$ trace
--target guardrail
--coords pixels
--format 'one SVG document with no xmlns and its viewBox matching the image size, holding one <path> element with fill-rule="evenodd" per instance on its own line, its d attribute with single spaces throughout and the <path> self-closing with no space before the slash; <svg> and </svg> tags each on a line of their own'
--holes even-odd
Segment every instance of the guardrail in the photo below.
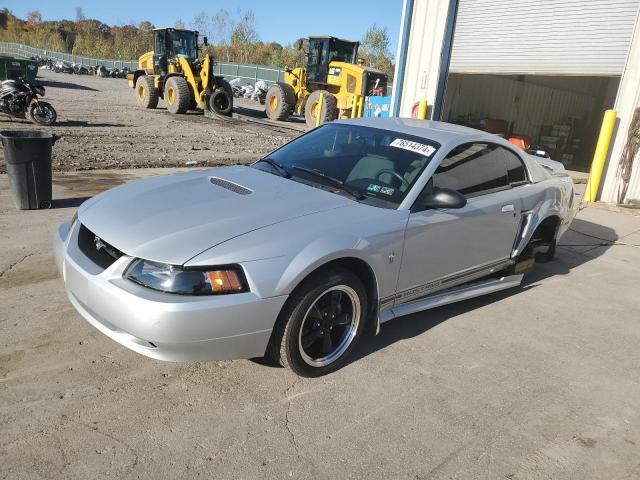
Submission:
<svg viewBox="0 0 640 480">
<path fill-rule="evenodd" d="M 86 66 L 95 66 L 102 65 L 108 68 L 126 68 L 133 70 L 138 69 L 138 60 L 103 59 L 81 56 L 32 47 L 18 43 L 0 42 L 0 52 L 30 58 L 35 56 L 79 64 Z M 228 80 L 239 78 L 245 83 L 253 84 L 259 80 L 263 80 L 269 84 L 284 80 L 284 69 L 276 67 L 250 64 L 240 64 L 228 62 L 215 62 L 213 67 L 215 75 L 222 75 Z M 391 84 L 389 84 L 386 91 L 391 92 Z"/>
</svg>

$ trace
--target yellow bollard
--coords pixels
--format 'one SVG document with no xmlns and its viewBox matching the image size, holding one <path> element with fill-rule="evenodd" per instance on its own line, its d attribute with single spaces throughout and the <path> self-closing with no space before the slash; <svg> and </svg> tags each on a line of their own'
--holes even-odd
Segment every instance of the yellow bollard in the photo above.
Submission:
<svg viewBox="0 0 640 480">
<path fill-rule="evenodd" d="M 316 109 L 317 107 L 316 116 L 316 126 L 317 128 L 320 124 L 321 116 L 321 112 L 323 104 L 323 93 L 320 93 L 318 103 Z"/>
<path fill-rule="evenodd" d="M 363 96 L 359 96 L 358 103 L 358 116 L 359 118 L 363 116 L 364 101 L 364 97 Z"/>
<path fill-rule="evenodd" d="M 609 147 L 612 134 L 616 119 L 616 110 L 607 110 L 604 115 L 603 121 L 590 170 L 590 172 L 583 200 L 585 202 L 595 202 L 600 184 L 601 177 Z"/>
<path fill-rule="evenodd" d="M 351 112 L 351 118 L 356 118 L 358 101 L 358 96 L 354 94 L 353 101 Z"/>
<path fill-rule="evenodd" d="M 417 118 L 420 119 L 425 120 L 427 117 L 428 105 L 426 100 L 423 100 L 419 102 L 419 106 L 417 114 Z"/>
</svg>

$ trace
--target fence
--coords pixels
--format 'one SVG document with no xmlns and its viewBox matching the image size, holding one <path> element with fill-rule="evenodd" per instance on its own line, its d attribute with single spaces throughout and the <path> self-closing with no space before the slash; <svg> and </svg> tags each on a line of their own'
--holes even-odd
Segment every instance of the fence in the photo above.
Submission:
<svg viewBox="0 0 640 480">
<path fill-rule="evenodd" d="M 0 53 L 6 53 L 27 58 L 36 56 L 89 66 L 103 65 L 108 68 L 126 68 L 133 70 L 138 69 L 138 60 L 99 59 L 52 51 L 16 43 L 0 42 Z M 258 65 L 214 62 L 214 74 L 223 76 L 228 80 L 239 78 L 246 84 L 253 84 L 259 80 L 263 80 L 270 84 L 284 79 L 284 70 L 280 68 Z M 387 92 L 391 92 L 391 83 L 387 88 Z"/>
<path fill-rule="evenodd" d="M 101 59 L 51 51 L 39 48 L 31 47 L 26 45 L 15 43 L 0 42 L 0 53 L 5 53 L 28 58 L 36 56 L 57 60 L 89 66 L 95 66 L 102 65 L 108 68 L 123 68 L 136 69 L 138 64 L 137 60 Z"/>
</svg>

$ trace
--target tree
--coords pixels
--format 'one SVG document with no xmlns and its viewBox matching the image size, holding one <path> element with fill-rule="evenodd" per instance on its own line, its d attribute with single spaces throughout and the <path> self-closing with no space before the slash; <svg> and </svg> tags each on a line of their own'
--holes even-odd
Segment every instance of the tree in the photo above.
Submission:
<svg viewBox="0 0 640 480">
<path fill-rule="evenodd" d="M 211 25 L 209 15 L 204 11 L 199 12 L 194 18 L 192 22 L 192 28 L 198 32 L 203 35 L 208 35 Z"/>
<path fill-rule="evenodd" d="M 179 29 L 186 29 L 186 27 L 184 23 L 181 19 L 177 19 L 175 23 L 174 28 Z"/>
<path fill-rule="evenodd" d="M 85 16 L 82 7 L 75 7 L 76 17 L 76 22 L 78 22 L 78 23 L 84 20 L 85 20 Z"/>
<path fill-rule="evenodd" d="M 248 62 L 249 54 L 254 45 L 260 40 L 255 25 L 255 15 L 251 10 L 247 10 L 242 16 L 240 20 L 231 33 L 231 45 L 237 48 L 240 54 L 240 61 Z"/>
<path fill-rule="evenodd" d="M 211 34 L 212 42 L 221 45 L 228 45 L 230 42 L 232 32 L 235 27 L 234 22 L 231 18 L 228 11 L 224 9 L 219 9 L 212 17 L 212 29 Z"/>
<path fill-rule="evenodd" d="M 33 10 L 27 13 L 27 24 L 32 25 L 36 25 L 42 23 L 42 17 L 40 12 L 36 10 Z"/>
<path fill-rule="evenodd" d="M 230 46 L 231 40 L 231 34 L 235 27 L 235 23 L 232 19 L 228 11 L 224 9 L 219 9 L 212 17 L 211 40 L 212 44 L 219 46 L 215 51 L 215 57 L 222 57 L 229 61 L 231 60 L 231 50 Z"/>
<path fill-rule="evenodd" d="M 386 27 L 381 27 L 374 23 L 365 33 L 361 41 L 360 57 L 364 60 L 366 64 L 372 67 L 384 71 L 390 78 L 393 74 L 393 66 L 392 57 L 390 51 L 390 40 L 388 31 Z"/>
</svg>

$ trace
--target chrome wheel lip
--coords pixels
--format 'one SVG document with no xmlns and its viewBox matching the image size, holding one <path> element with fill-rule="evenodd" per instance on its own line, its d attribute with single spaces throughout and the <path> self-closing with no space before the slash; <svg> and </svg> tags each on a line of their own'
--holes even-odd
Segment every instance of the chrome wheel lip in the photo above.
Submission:
<svg viewBox="0 0 640 480">
<path fill-rule="evenodd" d="M 308 365 L 314 367 L 321 367 L 329 365 L 333 363 L 342 356 L 352 343 L 358 330 L 358 327 L 361 320 L 361 310 L 359 297 L 355 290 L 347 285 L 337 285 L 329 288 L 316 297 L 316 298 L 307 310 L 300 326 L 298 337 L 298 348 L 303 361 Z M 343 292 L 351 302 L 352 310 L 352 315 L 351 322 L 343 334 L 336 348 L 326 356 L 314 359 L 307 354 L 302 345 L 302 336 L 303 328 L 308 319 L 309 314 L 319 300 L 329 293 L 335 291 Z"/>
</svg>

